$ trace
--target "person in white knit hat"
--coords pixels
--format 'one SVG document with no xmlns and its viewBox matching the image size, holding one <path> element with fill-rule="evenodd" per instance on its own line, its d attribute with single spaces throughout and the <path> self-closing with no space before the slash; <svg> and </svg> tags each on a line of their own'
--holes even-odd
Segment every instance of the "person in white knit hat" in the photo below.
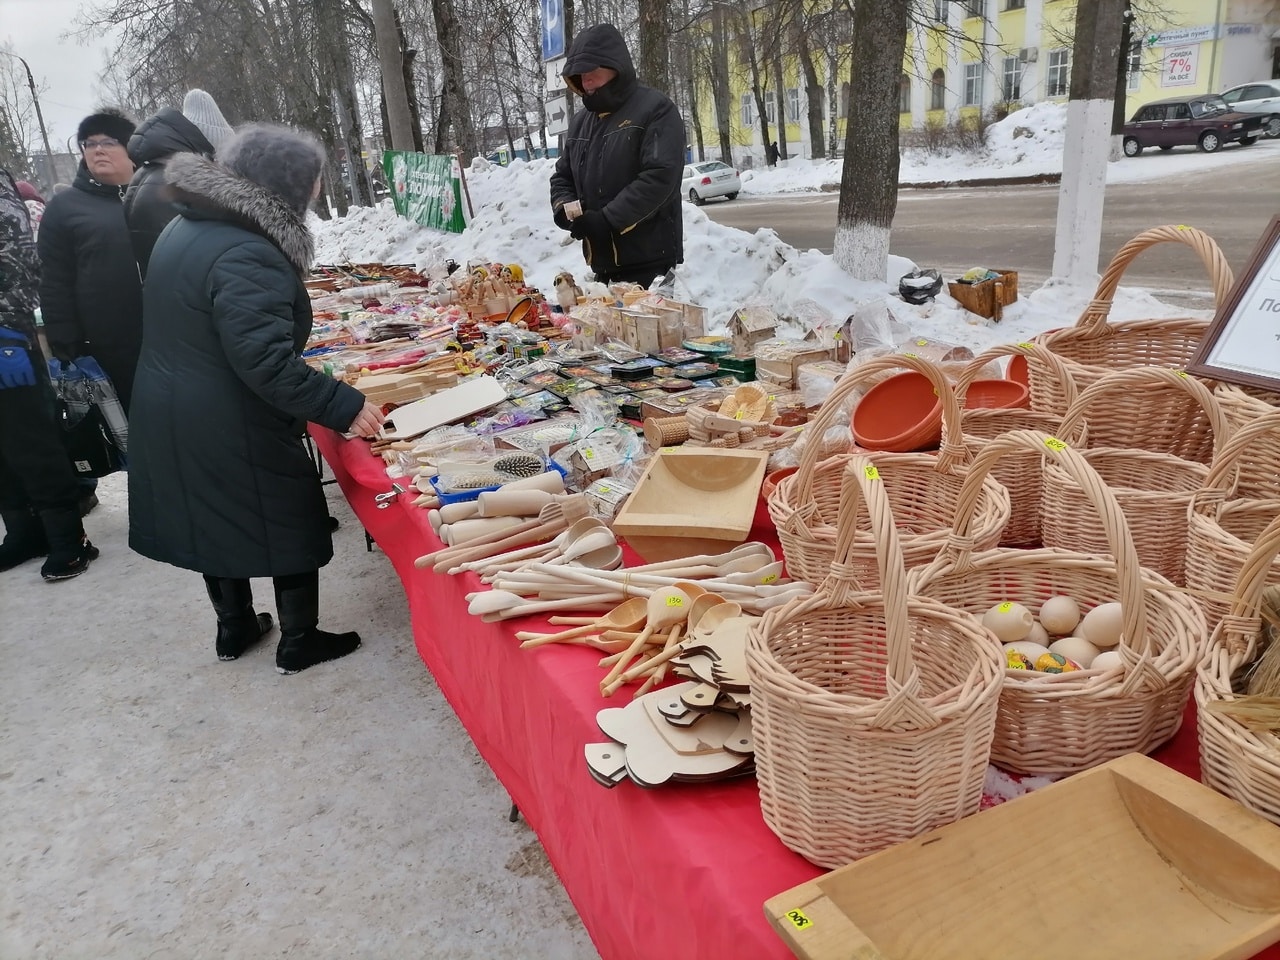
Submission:
<svg viewBox="0 0 1280 960">
<path fill-rule="evenodd" d="M 177 213 L 165 184 L 165 165 L 173 156 L 184 153 L 193 153 L 212 158 L 219 147 L 233 136 L 234 132 L 211 95 L 202 89 L 194 88 L 185 95 L 181 111 L 168 107 L 163 108 L 140 125 L 128 144 L 129 154 L 137 168 L 124 199 L 124 210 L 140 275 L 145 279 L 152 250 L 159 235 Z"/>
</svg>

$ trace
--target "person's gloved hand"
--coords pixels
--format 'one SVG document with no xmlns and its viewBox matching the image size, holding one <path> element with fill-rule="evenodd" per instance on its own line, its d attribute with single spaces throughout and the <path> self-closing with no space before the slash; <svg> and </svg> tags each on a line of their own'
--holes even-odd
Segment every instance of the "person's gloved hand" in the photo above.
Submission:
<svg viewBox="0 0 1280 960">
<path fill-rule="evenodd" d="M 26 337 L 15 331 L 0 327 L 0 389 L 35 386 L 36 379 L 29 352 Z"/>
<path fill-rule="evenodd" d="M 65 365 L 73 362 L 79 354 L 78 345 L 72 343 L 49 341 L 49 347 L 53 357 Z"/>
<path fill-rule="evenodd" d="M 553 219 L 556 225 L 565 230 L 572 230 L 571 223 L 565 211 L 563 203 L 554 208 Z"/>
<path fill-rule="evenodd" d="M 570 227 L 571 236 L 580 240 L 592 237 L 600 237 L 608 234 L 610 230 L 610 225 L 601 211 L 595 210 L 588 210 L 571 222 Z"/>
</svg>

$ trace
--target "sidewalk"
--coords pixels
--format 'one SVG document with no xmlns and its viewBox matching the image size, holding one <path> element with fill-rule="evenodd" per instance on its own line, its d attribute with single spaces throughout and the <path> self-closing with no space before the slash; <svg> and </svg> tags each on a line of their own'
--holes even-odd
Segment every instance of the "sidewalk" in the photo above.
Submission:
<svg viewBox="0 0 1280 960">
<path fill-rule="evenodd" d="M 366 553 L 363 532 L 335 486 L 325 488 L 342 527 L 335 535 L 335 560 L 321 572 L 323 626 L 360 630 L 365 646 L 348 658 L 285 678 L 274 671 L 275 634 L 237 662 L 219 663 L 213 653 L 213 622 L 199 575 L 147 561 L 127 550 L 126 481 L 118 474 L 100 484 L 101 505 L 85 522 L 102 555 L 82 578 L 59 584 L 43 583 L 36 562 L 0 574 L 0 956 L 8 960 L 136 960 L 140 958 L 533 958 L 587 960 L 597 955 L 529 827 L 506 821 L 510 802 L 446 704 L 413 647 L 401 585 L 381 552 Z M 254 581 L 260 609 L 274 609 L 269 581 Z"/>
</svg>

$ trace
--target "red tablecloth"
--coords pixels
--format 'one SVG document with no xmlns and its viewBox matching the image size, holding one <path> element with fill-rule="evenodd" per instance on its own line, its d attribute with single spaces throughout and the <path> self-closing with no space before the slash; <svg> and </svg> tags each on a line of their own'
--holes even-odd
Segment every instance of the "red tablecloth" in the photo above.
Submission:
<svg viewBox="0 0 1280 960">
<path fill-rule="evenodd" d="M 763 901 L 823 872 L 783 846 L 763 822 L 754 778 L 695 785 L 672 784 L 648 791 L 628 782 L 608 790 L 593 782 L 586 769 L 582 746 L 605 739 L 593 720 L 602 707 L 621 705 L 599 696 L 598 652 L 554 645 L 522 652 L 512 632 L 532 628 L 529 619 L 489 625 L 466 613 L 465 594 L 482 586 L 474 574 L 449 577 L 413 567 L 414 558 L 440 545 L 422 510 L 409 505 L 409 495 L 387 509 L 377 509 L 373 497 L 391 488 L 381 460 L 369 455 L 366 445 L 313 426 L 313 436 L 355 512 L 394 565 L 406 588 L 417 649 L 473 740 L 539 838 L 604 960 L 718 960 L 792 957 L 763 916 Z M 1199 778 L 1193 705 L 1176 739 L 1153 756 L 1182 773 Z M 1280 948 L 1271 948 L 1258 958 L 1280 960 Z"/>
</svg>

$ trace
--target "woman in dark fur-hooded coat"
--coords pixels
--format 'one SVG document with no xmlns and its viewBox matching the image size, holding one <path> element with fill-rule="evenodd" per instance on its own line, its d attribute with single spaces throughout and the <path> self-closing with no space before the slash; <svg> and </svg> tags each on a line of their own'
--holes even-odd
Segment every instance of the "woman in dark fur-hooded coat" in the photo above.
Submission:
<svg viewBox="0 0 1280 960">
<path fill-rule="evenodd" d="M 314 141 L 305 140 L 299 163 L 276 140 L 286 138 L 297 155 L 299 134 L 260 126 L 241 132 L 218 163 L 196 154 L 181 154 L 170 160 L 166 173 L 180 212 L 160 235 L 152 253 L 144 295 L 144 335 L 135 388 L 130 440 L 130 547 L 145 556 L 217 578 L 277 577 L 316 571 L 332 558 L 332 545 L 322 485 L 301 440 L 308 420 L 344 432 L 364 411 L 364 398 L 358 391 L 309 367 L 299 356 L 313 325 L 310 303 L 303 281 L 314 251 L 304 218 L 322 158 Z M 236 172 L 243 167 L 261 171 L 253 180 Z"/>
</svg>

